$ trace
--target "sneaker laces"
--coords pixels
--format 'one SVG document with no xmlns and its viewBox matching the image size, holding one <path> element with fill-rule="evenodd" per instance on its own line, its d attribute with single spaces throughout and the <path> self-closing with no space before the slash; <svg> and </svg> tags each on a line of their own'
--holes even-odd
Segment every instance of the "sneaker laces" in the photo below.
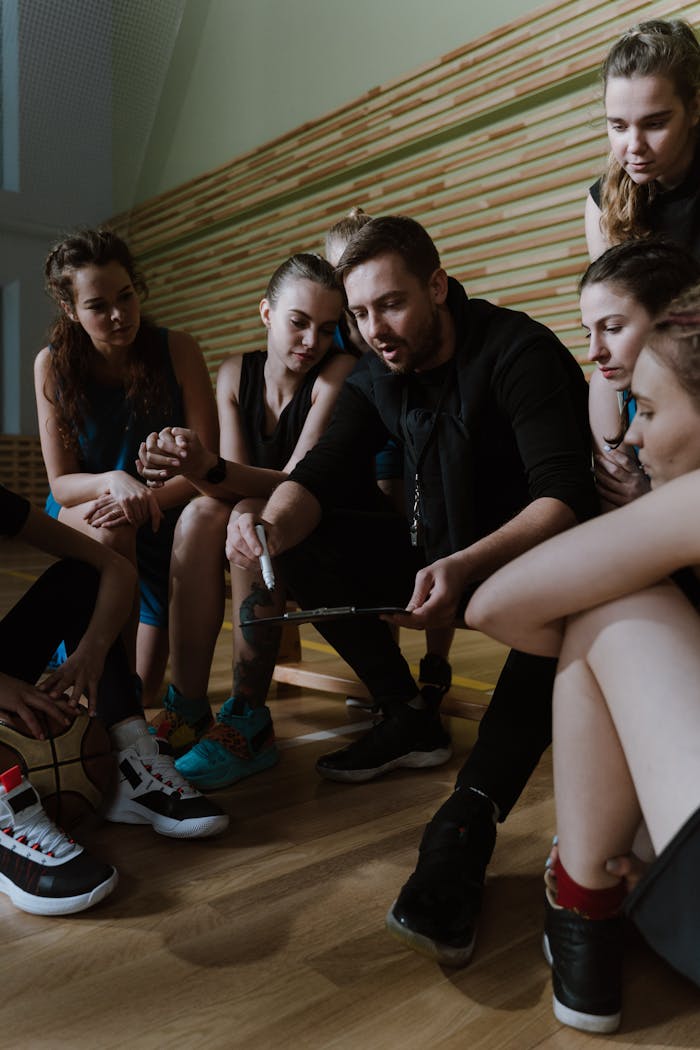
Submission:
<svg viewBox="0 0 700 1050">
<path fill-rule="evenodd" d="M 198 796 L 199 792 L 180 774 L 174 763 L 174 758 L 170 755 L 160 753 L 146 757 L 140 756 L 143 765 L 152 777 L 181 795 Z"/>
<path fill-rule="evenodd" d="M 71 852 L 75 846 L 75 842 L 53 823 L 39 802 L 28 808 L 28 812 L 23 813 L 21 820 L 17 819 L 15 826 L 10 825 L 1 829 L 3 833 L 13 838 L 17 842 L 46 855 L 59 858 Z"/>
</svg>

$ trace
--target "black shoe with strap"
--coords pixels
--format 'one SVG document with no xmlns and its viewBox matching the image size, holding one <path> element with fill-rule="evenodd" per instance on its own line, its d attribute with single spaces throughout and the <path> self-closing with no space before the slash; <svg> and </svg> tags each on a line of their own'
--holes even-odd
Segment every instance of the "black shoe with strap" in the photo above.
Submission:
<svg viewBox="0 0 700 1050">
<path fill-rule="evenodd" d="M 620 1024 L 623 944 L 623 919 L 620 915 L 604 919 L 588 919 L 570 909 L 558 907 L 549 900 L 549 893 L 545 899 L 545 929 L 543 947 L 545 956 L 552 968 L 553 998 L 554 1014 L 561 1023 L 582 1031 L 597 1033 L 610 1033 L 616 1031 Z"/>
<path fill-rule="evenodd" d="M 464 966 L 473 953 L 486 869 L 492 854 L 496 837 L 494 805 L 487 797 L 468 788 L 459 788 L 440 808 L 425 829 L 420 846 L 418 864 L 386 916 L 387 929 L 410 947 L 447 966 Z"/>
<path fill-rule="evenodd" d="M 392 704 L 382 704 L 384 715 L 364 736 L 342 749 L 321 757 L 316 764 L 317 772 L 324 778 L 342 782 L 359 783 L 368 781 L 396 768 L 428 768 L 441 765 L 448 761 L 452 753 L 450 736 L 444 728 L 437 712 L 425 709 L 415 709 L 404 703 L 396 702 Z"/>
</svg>

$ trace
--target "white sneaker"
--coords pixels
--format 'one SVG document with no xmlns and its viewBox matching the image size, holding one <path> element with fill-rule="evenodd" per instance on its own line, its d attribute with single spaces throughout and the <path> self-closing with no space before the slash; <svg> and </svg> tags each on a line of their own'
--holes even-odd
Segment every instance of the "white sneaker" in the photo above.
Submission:
<svg viewBox="0 0 700 1050">
<path fill-rule="evenodd" d="M 23 775 L 19 766 L 15 766 L 0 775 L 0 891 L 8 895 L 14 905 L 24 911 L 40 915 L 65 915 L 85 910 L 105 898 L 117 886 L 118 876 L 113 866 L 96 861 L 52 822 L 45 812 L 35 788 Z"/>
<path fill-rule="evenodd" d="M 150 824 L 157 833 L 174 838 L 192 838 L 209 836 L 222 832 L 228 827 L 229 817 L 220 807 L 197 791 L 175 770 L 173 754 L 166 742 L 145 734 L 137 743 L 118 752 L 119 781 L 114 795 L 104 813 L 106 819 L 113 822 L 136 824 Z M 143 755 L 144 750 L 153 752 Z"/>
</svg>

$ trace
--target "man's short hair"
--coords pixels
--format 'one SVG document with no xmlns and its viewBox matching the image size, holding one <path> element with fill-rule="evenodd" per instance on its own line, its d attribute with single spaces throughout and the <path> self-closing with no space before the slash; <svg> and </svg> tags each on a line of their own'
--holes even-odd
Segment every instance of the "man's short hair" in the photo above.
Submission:
<svg viewBox="0 0 700 1050">
<path fill-rule="evenodd" d="M 338 262 L 337 271 L 343 279 L 351 269 L 384 253 L 396 253 L 402 258 L 408 271 L 426 284 L 433 273 L 441 264 L 437 248 L 427 232 L 417 221 L 405 216 L 382 216 L 370 220 L 351 238 Z"/>
</svg>

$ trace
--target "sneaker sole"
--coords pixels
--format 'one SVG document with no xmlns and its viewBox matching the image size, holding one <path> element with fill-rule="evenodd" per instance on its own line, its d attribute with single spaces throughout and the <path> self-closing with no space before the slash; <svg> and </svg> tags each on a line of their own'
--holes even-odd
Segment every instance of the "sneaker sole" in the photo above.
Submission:
<svg viewBox="0 0 700 1050">
<path fill-rule="evenodd" d="M 471 959 L 476 941 L 476 932 L 469 945 L 459 948 L 444 945 L 412 930 L 400 923 L 392 913 L 397 901 L 394 901 L 386 915 L 385 922 L 386 929 L 390 934 L 415 951 L 443 965 L 457 968 L 464 967 Z"/>
<path fill-rule="evenodd" d="M 452 756 L 452 746 L 427 752 L 415 751 L 399 757 L 373 769 L 351 770 L 346 770 L 327 768 L 316 764 L 316 770 L 323 778 L 339 782 L 354 783 L 367 782 L 395 769 L 402 768 L 432 768 L 446 763 Z"/>
<path fill-rule="evenodd" d="M 5 893 L 16 907 L 27 913 L 44 916 L 58 916 L 76 913 L 88 909 L 106 898 L 114 889 L 118 882 L 118 874 L 115 870 L 111 876 L 88 893 L 83 894 L 73 897 L 55 898 L 32 895 L 21 889 L 4 876 L 0 874 L 0 892 Z"/>
<path fill-rule="evenodd" d="M 121 808 L 108 810 L 104 814 L 104 818 L 110 822 L 137 825 L 150 825 L 156 833 L 170 838 L 187 839 L 213 836 L 221 833 L 229 827 L 229 817 L 226 813 L 209 817 L 190 818 L 183 820 L 178 820 L 151 813 L 140 808 Z"/>
<path fill-rule="evenodd" d="M 176 764 L 178 771 L 190 784 L 199 790 L 205 792 L 227 788 L 250 776 L 266 771 L 276 765 L 279 760 L 279 753 L 276 749 L 269 753 L 271 757 L 265 756 L 264 761 L 260 755 L 255 761 L 255 768 L 250 768 L 236 775 L 224 774 L 217 776 L 212 776 L 210 772 L 205 772 L 200 775 L 192 772 L 185 766 L 180 767 Z"/>
<path fill-rule="evenodd" d="M 371 712 L 375 710 L 375 705 L 371 699 L 357 698 L 358 697 L 347 696 L 345 702 L 347 708 L 356 709 L 366 712 Z"/>
<path fill-rule="evenodd" d="M 563 1024 L 582 1031 L 600 1034 L 608 1034 L 617 1030 L 621 1022 L 621 1012 L 610 1015 L 596 1015 L 574 1010 L 558 1000 L 555 994 L 553 994 L 553 1011 L 556 1018 Z M 553 958 L 546 932 L 543 936 L 543 952 L 546 960 L 551 968 L 553 965 Z"/>
</svg>

